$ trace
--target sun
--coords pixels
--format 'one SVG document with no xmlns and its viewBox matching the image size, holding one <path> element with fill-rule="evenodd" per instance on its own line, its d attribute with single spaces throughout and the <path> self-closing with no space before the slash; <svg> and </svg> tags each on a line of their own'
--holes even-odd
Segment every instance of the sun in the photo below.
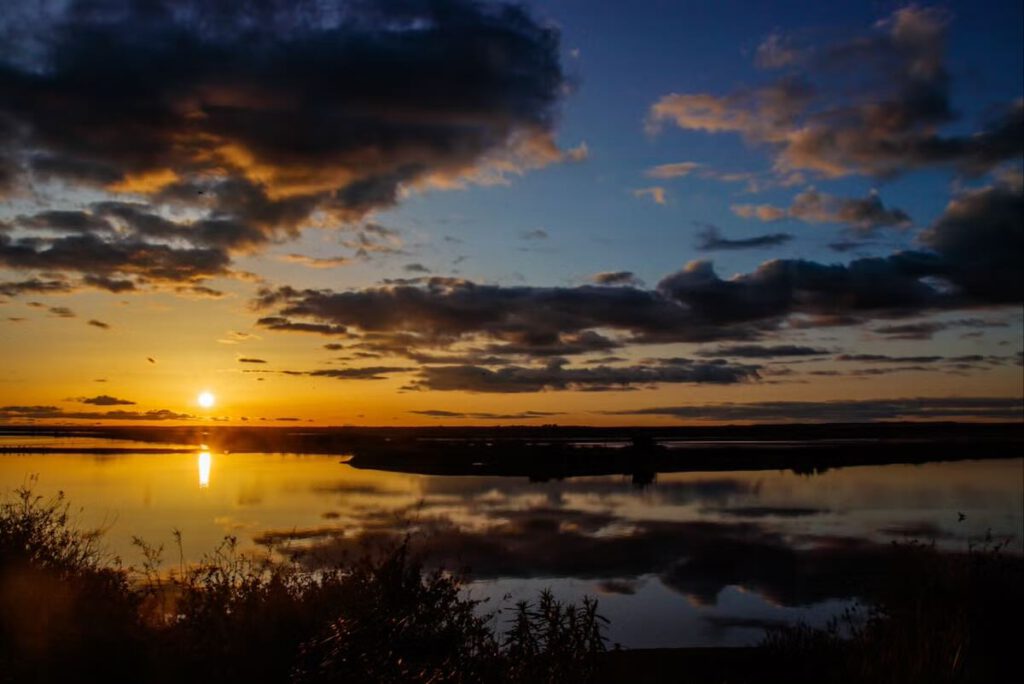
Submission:
<svg viewBox="0 0 1024 684">
<path fill-rule="evenodd" d="M 197 397 L 197 402 L 201 407 L 206 408 L 211 408 L 215 404 L 216 398 L 211 392 L 207 391 L 202 391 Z"/>
</svg>

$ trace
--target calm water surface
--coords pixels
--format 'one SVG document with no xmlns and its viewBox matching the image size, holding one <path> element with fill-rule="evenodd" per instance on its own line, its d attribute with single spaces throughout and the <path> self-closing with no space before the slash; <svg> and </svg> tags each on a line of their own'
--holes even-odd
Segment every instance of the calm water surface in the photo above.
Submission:
<svg viewBox="0 0 1024 684">
<path fill-rule="evenodd" d="M 270 545 L 311 551 L 310 557 L 329 561 L 356 551 L 365 539 L 387 539 L 409 532 L 422 548 L 451 567 L 469 567 L 473 596 L 491 598 L 492 609 L 530 598 L 547 586 L 567 600 L 595 594 L 611 623 L 609 638 L 627 647 L 746 644 L 758 640 L 764 624 L 802 619 L 819 625 L 850 602 L 849 578 L 871 572 L 879 551 L 894 540 L 916 538 L 960 551 L 990 531 L 1021 553 L 1024 459 L 844 468 L 810 476 L 781 471 L 661 474 L 653 484 L 640 489 L 623 477 L 586 477 L 539 483 L 517 478 L 421 476 L 355 469 L 331 456 L 220 454 L 198 450 L 177 455 L 0 454 L 0 495 L 29 482 L 43 496 L 65 491 L 83 526 L 103 526 L 108 546 L 129 565 L 142 561 L 131 537 L 166 546 L 167 564 L 178 563 L 170 531 L 182 530 L 186 558 L 198 559 L 228 534 L 235 535 L 244 549 Z"/>
</svg>

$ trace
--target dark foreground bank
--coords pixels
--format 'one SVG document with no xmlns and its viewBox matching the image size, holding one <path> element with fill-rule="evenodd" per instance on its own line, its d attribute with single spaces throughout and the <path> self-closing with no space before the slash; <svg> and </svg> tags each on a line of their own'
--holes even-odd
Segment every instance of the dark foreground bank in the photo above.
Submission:
<svg viewBox="0 0 1024 684">
<path fill-rule="evenodd" d="M 0 503 L 0 681 L 5 682 L 511 682 L 794 682 L 1012 682 L 1017 673 L 1024 589 L 1021 558 L 989 543 L 952 555 L 918 543 L 894 545 L 873 585 L 864 587 L 865 603 L 825 630 L 795 626 L 773 630 L 757 648 L 606 651 L 597 604 L 563 605 L 545 592 L 529 603 L 492 611 L 465 597 L 459 575 L 425 569 L 410 543 L 367 552 L 324 570 L 309 571 L 292 562 L 240 556 L 229 538 L 199 564 L 180 567 L 169 576 L 156 571 L 163 552 L 138 541 L 145 563 L 133 570 L 104 555 L 98 535 L 75 527 L 64 499 L 46 501 L 23 489 Z"/>
</svg>

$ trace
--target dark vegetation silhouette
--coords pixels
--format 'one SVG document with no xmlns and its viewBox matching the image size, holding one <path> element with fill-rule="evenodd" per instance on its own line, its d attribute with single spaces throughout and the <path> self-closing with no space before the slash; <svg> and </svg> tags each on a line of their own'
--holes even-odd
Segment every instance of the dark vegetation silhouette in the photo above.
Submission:
<svg viewBox="0 0 1024 684">
<path fill-rule="evenodd" d="M 144 558 L 140 569 L 125 568 L 117 558 L 104 556 L 97 533 L 77 528 L 63 495 L 47 501 L 23 487 L 0 503 L 0 682 L 108 681 L 113 682 L 591 682 L 598 657 L 604 650 L 603 619 L 589 598 L 579 607 L 563 604 L 545 591 L 535 604 L 518 604 L 511 618 L 497 612 L 483 613 L 479 601 L 464 596 L 462 576 L 438 570 L 426 571 L 407 541 L 367 552 L 345 564 L 310 572 L 291 562 L 239 553 L 236 540 L 230 536 L 197 564 L 182 564 L 172 573 L 161 572 L 163 549 L 135 540 Z"/>
<path fill-rule="evenodd" d="M 139 568 L 127 568 L 103 551 L 100 533 L 78 528 L 63 495 L 47 501 L 23 487 L 0 502 L 0 682 L 106 681 L 111 682 L 606 682 L 683 681 L 698 682 L 947 683 L 1014 682 L 1024 602 L 1024 562 L 991 539 L 958 553 L 942 552 L 933 545 L 909 542 L 894 543 L 878 582 L 860 604 L 822 629 L 800 625 L 770 629 L 760 647 L 748 649 L 679 649 L 672 651 L 605 651 L 604 620 L 591 598 L 577 606 L 560 603 L 549 591 L 508 611 L 485 613 L 479 602 L 465 596 L 462 575 L 425 568 L 409 540 L 360 554 L 343 563 L 313 571 L 291 561 L 241 553 L 230 536 L 197 563 L 162 572 L 164 549 L 136 540 L 144 560 Z"/>
<path fill-rule="evenodd" d="M 933 544 L 906 542 L 894 544 L 889 574 L 870 604 L 850 609 L 821 630 L 800 625 L 769 630 L 762 646 L 775 661 L 788 667 L 791 682 L 909 684 L 1015 681 L 1020 674 L 1020 648 L 1024 615 L 1024 566 L 1021 557 L 1004 553 L 1006 544 L 989 539 L 963 553 L 940 553 Z"/>
</svg>

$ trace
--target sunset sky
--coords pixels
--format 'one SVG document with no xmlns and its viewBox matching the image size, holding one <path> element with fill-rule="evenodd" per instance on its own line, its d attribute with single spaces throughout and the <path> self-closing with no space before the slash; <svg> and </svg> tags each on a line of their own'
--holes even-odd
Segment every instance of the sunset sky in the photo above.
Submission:
<svg viewBox="0 0 1024 684">
<path fill-rule="evenodd" d="M 1024 7 L 1019 1 L 966 3 L 537 0 L 521 5 L 465 0 L 251 0 L 7 0 L 0 25 L 0 421 L 267 425 L 656 424 L 727 421 L 1021 418 L 1024 275 Z"/>
</svg>

